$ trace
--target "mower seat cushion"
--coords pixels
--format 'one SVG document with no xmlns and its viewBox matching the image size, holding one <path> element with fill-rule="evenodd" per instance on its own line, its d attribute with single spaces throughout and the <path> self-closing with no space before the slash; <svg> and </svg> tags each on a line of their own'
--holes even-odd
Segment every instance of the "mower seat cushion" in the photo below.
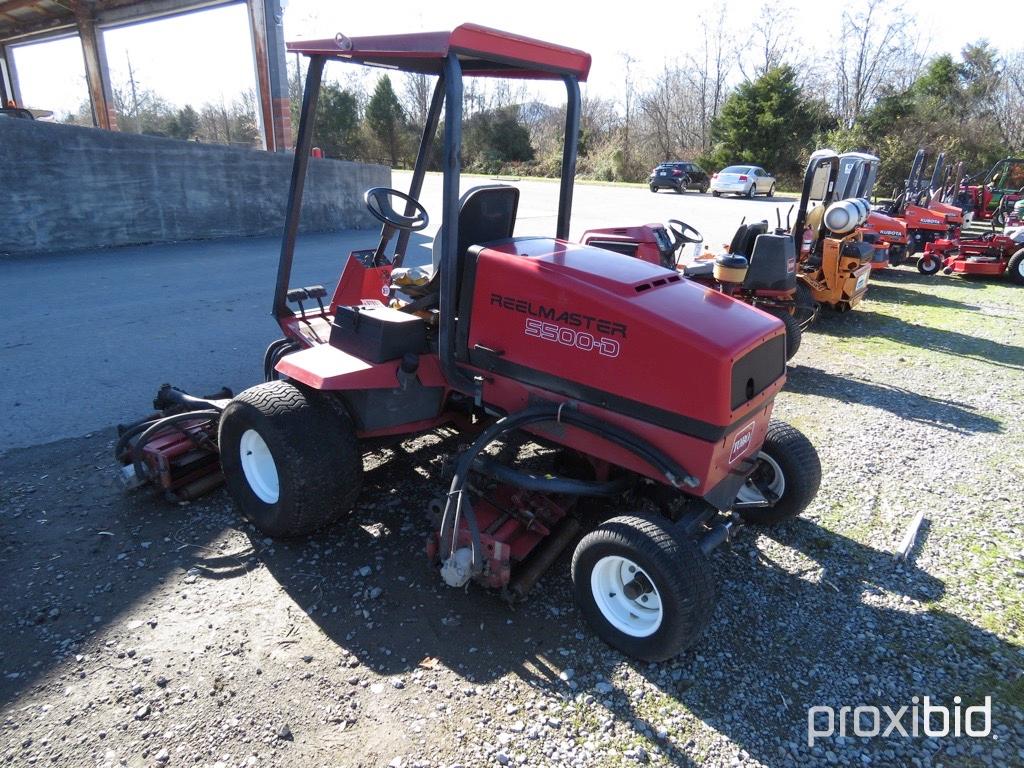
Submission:
<svg viewBox="0 0 1024 768">
<path fill-rule="evenodd" d="M 756 237 L 749 258 L 750 262 L 746 277 L 743 283 L 743 288 L 749 290 L 761 290 L 788 291 L 796 288 L 795 262 L 796 258 L 794 241 L 790 236 L 761 234 Z"/>
<path fill-rule="evenodd" d="M 714 262 L 711 260 L 705 260 L 683 265 L 683 275 L 686 277 L 699 277 L 712 276 L 714 269 Z"/>
</svg>

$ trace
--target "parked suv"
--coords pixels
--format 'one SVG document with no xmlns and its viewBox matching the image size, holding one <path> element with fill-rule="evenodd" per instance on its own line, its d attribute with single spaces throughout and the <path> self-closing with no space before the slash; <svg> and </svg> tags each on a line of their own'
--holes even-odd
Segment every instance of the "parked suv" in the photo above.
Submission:
<svg viewBox="0 0 1024 768">
<path fill-rule="evenodd" d="M 702 193 L 706 192 L 710 184 L 710 180 L 706 172 L 695 163 L 682 161 L 662 162 L 652 170 L 649 180 L 649 186 L 652 193 L 664 188 L 671 188 L 679 194 L 689 189 L 693 189 Z"/>
</svg>

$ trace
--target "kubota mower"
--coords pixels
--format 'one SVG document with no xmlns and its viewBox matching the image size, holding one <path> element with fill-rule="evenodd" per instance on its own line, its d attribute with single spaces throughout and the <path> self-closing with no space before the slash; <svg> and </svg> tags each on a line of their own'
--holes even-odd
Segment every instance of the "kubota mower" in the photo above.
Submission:
<svg viewBox="0 0 1024 768">
<path fill-rule="evenodd" d="M 933 201 L 932 189 L 924 182 L 923 171 L 926 158 L 925 152 L 922 148 L 917 153 L 903 191 L 894 200 L 882 202 L 874 206 L 874 210 L 889 216 L 905 220 L 908 238 L 907 256 L 912 256 L 922 252 L 926 243 L 942 238 L 956 237 L 963 217 L 958 208 L 942 204 L 936 209 L 929 207 Z"/>
<path fill-rule="evenodd" d="M 862 226 L 858 229 L 864 241 L 872 243 L 874 250 L 871 262 L 872 270 L 884 269 L 890 266 L 899 266 L 906 257 L 908 239 L 906 225 L 903 220 L 870 209 L 867 218 Z M 877 175 L 880 159 L 870 154 L 857 152 L 848 152 L 840 155 L 840 169 L 837 177 L 835 199 L 871 199 Z"/>
<path fill-rule="evenodd" d="M 596 526 L 576 544 L 570 571 L 580 612 L 602 638 L 628 654 L 649 660 L 665 659 L 697 641 L 712 614 L 714 589 L 708 554 L 745 522 L 774 523 L 801 513 L 817 492 L 821 470 L 814 448 L 797 430 L 771 419 L 774 398 L 785 382 L 785 328 L 778 319 L 660 266 L 568 241 L 580 113 L 580 83 L 589 73 L 590 56 L 580 51 L 468 24 L 447 32 L 315 40 L 288 45 L 309 60 L 273 308 L 285 338 L 267 351 L 268 380 L 231 399 L 219 417 L 218 444 L 227 488 L 244 516 L 269 536 L 300 537 L 345 517 L 360 494 L 363 446 L 373 438 L 411 436 L 443 426 L 462 431 L 472 444 L 460 456 L 427 549 L 445 583 L 458 588 L 470 581 L 523 596 L 582 528 L 576 499 L 594 495 L 632 504 L 649 494 L 659 497 L 658 514 L 627 513 Z M 378 246 L 349 254 L 331 299 L 321 287 L 289 288 L 316 107 L 326 62 L 344 61 L 436 76 L 436 83 L 408 194 L 380 187 L 366 191 L 366 205 L 383 224 Z M 490 184 L 459 194 L 464 77 L 545 79 L 564 83 L 568 97 L 555 236 L 515 236 L 519 189 Z M 411 233 L 427 226 L 428 212 L 418 199 L 443 111 L 443 195 L 434 247 L 438 266 L 427 281 L 409 281 L 401 270 Z M 562 474 L 502 463 L 484 451 L 520 430 L 563 452 Z"/>
<path fill-rule="evenodd" d="M 797 282 L 795 248 L 790 232 L 779 228 L 770 234 L 767 221 L 741 225 L 734 237 L 728 253 L 719 258 L 699 258 L 686 261 L 685 252 L 692 246 L 698 253 L 704 238 L 695 228 L 679 220 L 669 220 L 665 225 L 657 224 L 629 227 L 593 229 L 583 233 L 581 243 L 620 253 L 681 272 L 685 277 L 752 305 L 781 319 L 786 326 L 786 358 L 791 360 L 800 346 L 803 330 L 814 318 L 815 306 L 808 289 Z M 742 256 L 747 264 L 739 266 L 735 256 Z"/>
</svg>

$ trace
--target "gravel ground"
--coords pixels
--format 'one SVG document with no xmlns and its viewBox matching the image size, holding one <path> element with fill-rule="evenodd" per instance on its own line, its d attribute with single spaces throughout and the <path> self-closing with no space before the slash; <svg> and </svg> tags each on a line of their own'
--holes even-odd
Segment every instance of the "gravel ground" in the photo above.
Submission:
<svg viewBox="0 0 1024 768">
<path fill-rule="evenodd" d="M 433 433 L 367 459 L 367 482 L 352 520 L 307 542 L 269 542 L 240 521 L 222 490 L 192 505 L 174 506 L 149 493 L 124 494 L 113 479 L 111 430 L 0 456 L 1 564 L 8 606 L 1 616 L 2 761 L 11 765 L 256 766 L 704 765 L 709 766 L 1024 766 L 1024 552 L 1020 486 L 1024 424 L 1020 406 L 1024 369 L 1024 292 L 1007 284 L 918 275 L 902 269 L 877 278 L 864 305 L 847 315 L 825 315 L 805 340 L 776 413 L 808 433 L 822 455 L 823 489 L 803 518 L 768 531 L 748 529 L 713 556 L 720 601 L 701 646 L 666 664 L 636 664 L 594 639 L 573 610 L 565 555 L 541 581 L 529 602 L 513 609 L 479 587 L 457 592 L 442 586 L 425 563 L 426 502 L 443 488 L 442 474 L 458 446 L 455 438 Z M 959 695 L 965 707 L 992 696 L 990 738 L 822 738 L 807 746 L 809 706 L 909 706 L 916 695 L 947 706 Z M 891 556 L 908 522 L 922 508 L 927 518 L 908 564 L 896 564 Z M 147 404 L 125 404 L 127 419 Z"/>
</svg>

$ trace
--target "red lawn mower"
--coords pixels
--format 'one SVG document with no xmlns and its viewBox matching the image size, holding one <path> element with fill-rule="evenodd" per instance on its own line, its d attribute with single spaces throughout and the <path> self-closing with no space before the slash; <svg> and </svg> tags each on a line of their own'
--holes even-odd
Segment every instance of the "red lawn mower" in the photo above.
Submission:
<svg viewBox="0 0 1024 768">
<path fill-rule="evenodd" d="M 873 210 L 904 221 L 908 238 L 907 257 L 922 253 L 926 244 L 938 239 L 956 237 L 963 220 L 962 212 L 958 207 L 939 202 L 930 186 L 926 186 L 923 177 L 923 171 L 926 158 L 925 152 L 922 148 L 917 153 L 902 193 L 893 200 L 883 202 L 873 206 Z M 933 172 L 933 182 L 938 184 L 942 174 L 941 155 Z"/>
<path fill-rule="evenodd" d="M 995 227 L 1002 227 L 1005 223 L 1007 214 L 1017 201 L 1024 199 L 1024 158 L 1015 158 L 1009 157 L 997 162 L 982 178 L 983 184 L 970 184 L 966 179 L 961 183 L 959 201 L 962 202 L 965 215 L 970 221 L 991 221 Z"/>
<path fill-rule="evenodd" d="M 796 429 L 771 419 L 773 400 L 785 382 L 785 336 L 782 322 L 731 297 L 683 279 L 676 271 L 568 240 L 580 110 L 579 84 L 588 74 L 591 56 L 579 51 L 466 23 L 449 32 L 316 40 L 290 44 L 289 50 L 309 58 L 273 311 L 285 337 L 266 351 L 266 381 L 232 398 L 220 412 L 217 444 L 227 487 L 243 515 L 269 536 L 301 537 L 344 518 L 360 494 L 363 450 L 381 439 L 397 440 L 443 427 L 460 431 L 473 443 L 459 457 L 450 488 L 437 505 L 440 521 L 426 548 L 443 581 L 454 588 L 472 581 L 522 597 L 585 525 L 575 502 L 590 495 L 632 504 L 648 493 L 662 500 L 661 515 L 622 515 L 595 526 L 575 545 L 570 574 L 581 613 L 601 638 L 628 654 L 647 660 L 667 659 L 698 640 L 713 611 L 713 579 L 707 556 L 744 522 L 772 524 L 800 514 L 817 493 L 821 469 L 814 447 Z M 437 76 L 409 191 L 368 189 L 364 201 L 383 226 L 377 247 L 350 253 L 331 299 L 321 287 L 289 288 L 316 108 L 324 65 L 330 59 Z M 540 79 L 564 82 L 568 95 L 556 237 L 514 236 L 519 189 L 488 184 L 459 195 L 464 76 Z M 428 212 L 417 200 L 443 111 L 443 194 L 433 276 L 419 285 L 394 284 L 412 233 L 428 225 Z M 521 430 L 560 451 L 562 460 L 548 471 L 502 462 L 485 451 Z"/>
<path fill-rule="evenodd" d="M 994 276 L 1005 276 L 1017 284 L 1024 285 L 1024 227 L 1017 227 L 1001 232 L 987 232 L 976 238 L 955 240 L 943 239 L 927 244 L 919 262 L 931 261 L 922 272 L 926 274 L 934 274 L 940 269 L 946 274 Z"/>
</svg>

